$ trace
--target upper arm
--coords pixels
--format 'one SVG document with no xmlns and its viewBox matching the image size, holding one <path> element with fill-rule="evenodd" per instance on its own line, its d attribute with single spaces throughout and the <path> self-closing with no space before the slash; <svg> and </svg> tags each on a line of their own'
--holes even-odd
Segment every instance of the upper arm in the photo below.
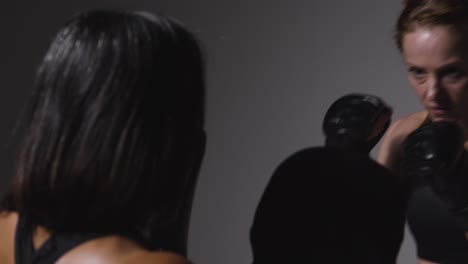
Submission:
<svg viewBox="0 0 468 264">
<path fill-rule="evenodd" d="M 14 264 L 14 244 L 16 228 L 17 223 L 18 219 L 18 214 L 10 212 L 0 212 L 0 263 L 5 264 Z"/>
<path fill-rule="evenodd" d="M 407 136 L 423 124 L 429 121 L 428 113 L 425 111 L 421 111 L 406 117 L 398 119 L 390 126 L 382 141 L 377 157 L 377 161 L 382 165 L 391 171 L 393 175 L 399 176 L 400 172 L 399 170 L 401 158 L 402 151 L 402 147 L 403 143 Z"/>
<path fill-rule="evenodd" d="M 401 149 L 403 141 L 406 136 L 403 130 L 404 124 L 405 123 L 404 119 L 399 119 L 394 122 L 389 128 L 382 140 L 382 141 L 377 157 L 377 162 L 391 171 L 395 175 L 399 175 L 399 167 L 401 155 Z"/>
</svg>

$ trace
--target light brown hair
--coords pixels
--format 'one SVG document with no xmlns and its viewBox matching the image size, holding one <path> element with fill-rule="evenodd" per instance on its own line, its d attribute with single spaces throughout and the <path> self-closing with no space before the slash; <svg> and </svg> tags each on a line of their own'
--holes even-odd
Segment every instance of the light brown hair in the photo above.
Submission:
<svg viewBox="0 0 468 264">
<path fill-rule="evenodd" d="M 400 15 L 397 22 L 396 27 L 395 39 L 398 49 L 402 52 L 402 46 L 403 36 L 407 33 L 412 32 L 417 27 L 449 26 L 461 35 L 468 33 L 468 1 L 464 0 L 404 0 L 405 6 Z"/>
</svg>

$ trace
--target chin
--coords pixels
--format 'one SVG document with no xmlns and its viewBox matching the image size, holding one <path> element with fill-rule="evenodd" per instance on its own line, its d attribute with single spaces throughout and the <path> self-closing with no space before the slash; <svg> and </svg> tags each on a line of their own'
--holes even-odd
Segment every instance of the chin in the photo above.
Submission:
<svg viewBox="0 0 468 264">
<path fill-rule="evenodd" d="M 458 120 L 454 117 L 450 116 L 443 116 L 431 115 L 431 120 L 434 122 L 443 122 L 441 121 L 450 122 L 455 122 Z"/>
</svg>

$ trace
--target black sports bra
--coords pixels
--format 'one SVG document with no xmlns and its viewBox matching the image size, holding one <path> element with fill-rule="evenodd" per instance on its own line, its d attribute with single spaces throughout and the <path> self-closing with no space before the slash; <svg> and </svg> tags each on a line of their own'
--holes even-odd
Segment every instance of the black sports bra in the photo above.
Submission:
<svg viewBox="0 0 468 264">
<path fill-rule="evenodd" d="M 468 241 L 465 239 L 464 232 L 458 225 L 454 217 L 443 202 L 436 196 L 428 185 L 423 185 L 415 188 L 408 202 L 407 213 L 407 219 L 411 232 L 415 238 L 418 256 L 423 259 L 443 264 L 453 264 L 468 263 Z"/>
<path fill-rule="evenodd" d="M 25 217 L 20 214 L 16 230 L 15 241 L 15 264 L 50 264 L 54 263 L 67 252 L 80 244 L 99 237 L 105 236 L 107 234 L 85 234 L 63 233 L 54 234 L 37 250 L 34 249 L 32 240 L 33 228 L 31 224 Z"/>
<path fill-rule="evenodd" d="M 454 217 L 447 207 L 438 197 L 433 191 L 431 187 L 421 182 L 414 186 L 408 201 L 407 208 L 407 220 L 410 230 L 414 237 L 416 244 L 418 257 L 426 260 L 443 264 L 453 264 L 468 263 L 468 242 L 464 236 L 464 232 L 458 225 Z M 421 125 L 431 122 L 430 118 L 427 116 Z"/>
</svg>

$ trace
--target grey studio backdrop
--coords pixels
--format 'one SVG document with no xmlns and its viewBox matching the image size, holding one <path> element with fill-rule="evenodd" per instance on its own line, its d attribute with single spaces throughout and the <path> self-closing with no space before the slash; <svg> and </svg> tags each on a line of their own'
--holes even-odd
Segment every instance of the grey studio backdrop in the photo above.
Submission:
<svg viewBox="0 0 468 264">
<path fill-rule="evenodd" d="M 178 0 L 86 0 L 74 1 L 33 0 L 29 1 L 3 1 L 0 13 L 1 41 L 0 140 L 0 168 L 2 172 L 0 179 L 0 192 L 3 193 L 12 175 L 14 155 L 17 141 L 13 127 L 29 93 L 35 68 L 57 28 L 70 16 L 80 10 L 98 7 L 110 7 L 153 10 L 175 17 L 185 23 L 201 40 L 207 56 L 207 120 L 208 146 L 198 183 L 192 213 L 189 247 L 189 256 L 195 263 L 218 264 L 250 263 L 252 257 L 248 236 L 255 209 L 266 185 L 276 166 L 289 155 L 302 148 L 323 144 L 321 121 L 327 108 L 337 97 L 350 92 L 366 92 L 382 97 L 395 108 L 394 117 L 400 117 L 420 109 L 419 105 L 405 78 L 405 69 L 393 42 L 393 26 L 403 1 L 347 0 L 307 1 L 213 0 L 186 1 Z M 416 263 L 413 239 L 407 234 L 400 254 L 399 263 Z"/>
</svg>

